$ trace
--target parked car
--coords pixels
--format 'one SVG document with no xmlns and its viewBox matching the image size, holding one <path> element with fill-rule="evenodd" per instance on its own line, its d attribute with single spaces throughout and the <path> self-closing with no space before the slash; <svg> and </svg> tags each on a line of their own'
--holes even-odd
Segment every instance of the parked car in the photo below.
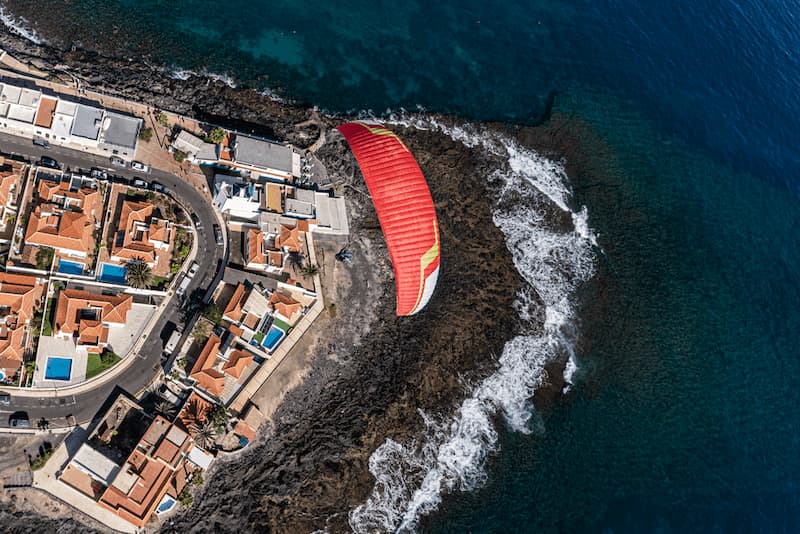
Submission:
<svg viewBox="0 0 800 534">
<path fill-rule="evenodd" d="M 143 172 L 148 172 L 150 167 L 138 161 L 134 161 L 131 163 L 131 167 L 136 170 Z"/>
<path fill-rule="evenodd" d="M 45 156 L 42 156 L 38 163 L 39 166 L 46 167 L 59 170 L 62 168 L 56 159 Z"/>
<path fill-rule="evenodd" d="M 191 278 L 195 276 L 198 271 L 200 266 L 197 262 L 193 262 L 188 271 L 187 276 L 187 277 Z"/>
<path fill-rule="evenodd" d="M 164 194 L 168 193 L 168 189 L 158 182 L 153 181 L 151 184 L 152 189 L 157 192 Z"/>
<path fill-rule="evenodd" d="M 33 144 L 37 146 L 39 146 L 43 148 L 49 148 L 50 144 L 47 140 L 41 138 L 35 137 L 33 140 Z"/>
<path fill-rule="evenodd" d="M 192 221 L 197 229 L 201 229 L 203 227 L 200 219 L 195 212 L 191 212 L 191 217 Z"/>
<path fill-rule="evenodd" d="M 214 224 L 213 226 L 214 236 L 215 234 L 216 243 L 221 247 L 224 243 L 223 239 L 223 235 L 220 228 L 217 224 Z"/>
<path fill-rule="evenodd" d="M 25 412 L 20 411 L 12 414 L 9 418 L 9 426 L 15 428 L 30 428 L 31 426 L 30 420 L 28 414 Z"/>
<path fill-rule="evenodd" d="M 132 183 L 135 187 L 139 187 L 144 189 L 148 189 L 148 185 L 145 181 L 138 179 L 134 179 Z"/>
<path fill-rule="evenodd" d="M 123 159 L 116 156 L 111 156 L 110 159 L 110 163 L 115 166 L 124 168 L 126 167 L 126 163 Z"/>
<path fill-rule="evenodd" d="M 182 281 L 180 285 L 176 291 L 176 295 L 181 298 L 185 296 L 186 292 L 191 281 L 191 278 L 187 276 Z"/>
<path fill-rule="evenodd" d="M 108 174 L 105 170 L 97 168 L 92 168 L 90 173 L 92 178 L 103 180 L 107 180 L 108 178 Z"/>
<path fill-rule="evenodd" d="M 0 404 L 3 405 L 10 405 L 11 401 L 11 395 L 5 392 L 0 392 Z"/>
<path fill-rule="evenodd" d="M 173 331 L 166 344 L 163 351 L 166 356 L 170 356 L 173 353 L 179 342 L 182 334 L 179 330 Z"/>
</svg>

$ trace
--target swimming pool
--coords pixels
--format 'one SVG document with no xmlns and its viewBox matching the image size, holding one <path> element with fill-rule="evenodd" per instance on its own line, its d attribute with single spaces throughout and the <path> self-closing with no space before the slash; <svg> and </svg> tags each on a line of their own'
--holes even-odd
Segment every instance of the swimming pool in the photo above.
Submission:
<svg viewBox="0 0 800 534">
<path fill-rule="evenodd" d="M 54 357 L 48 357 L 45 370 L 45 380 L 70 380 L 71 374 L 72 358 Z"/>
<path fill-rule="evenodd" d="M 99 269 L 98 280 L 102 282 L 121 284 L 126 284 L 126 279 L 127 267 L 109 263 L 101 263 Z"/>
<path fill-rule="evenodd" d="M 157 508 L 156 512 L 159 514 L 166 512 L 172 509 L 175 505 L 176 501 L 166 494 Z"/>
<path fill-rule="evenodd" d="M 72 261 L 61 259 L 58 265 L 57 272 L 65 274 L 78 275 L 83 275 L 84 271 L 84 264 L 79 262 Z"/>
<path fill-rule="evenodd" d="M 262 342 L 262 346 L 266 348 L 268 351 L 272 352 L 282 340 L 285 337 L 286 333 L 282 330 L 273 324 L 270 328 Z"/>
</svg>

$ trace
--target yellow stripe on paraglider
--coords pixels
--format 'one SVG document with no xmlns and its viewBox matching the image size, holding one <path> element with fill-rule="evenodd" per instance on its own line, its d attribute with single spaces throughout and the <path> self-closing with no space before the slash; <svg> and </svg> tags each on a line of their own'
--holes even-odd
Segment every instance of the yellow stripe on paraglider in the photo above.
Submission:
<svg viewBox="0 0 800 534">
<path fill-rule="evenodd" d="M 393 132 L 385 127 L 379 126 L 371 126 L 368 124 L 361 122 L 356 122 L 368 129 L 371 133 L 375 135 L 391 137 L 395 139 L 406 151 L 410 152 L 410 151 L 403 141 Z"/>
<path fill-rule="evenodd" d="M 411 315 L 416 312 L 421 300 L 425 286 L 425 270 L 439 255 L 439 235 L 437 222 L 435 218 L 433 222 L 435 241 L 434 245 L 420 258 L 420 282 L 418 294 L 416 302 L 411 311 Z"/>
</svg>

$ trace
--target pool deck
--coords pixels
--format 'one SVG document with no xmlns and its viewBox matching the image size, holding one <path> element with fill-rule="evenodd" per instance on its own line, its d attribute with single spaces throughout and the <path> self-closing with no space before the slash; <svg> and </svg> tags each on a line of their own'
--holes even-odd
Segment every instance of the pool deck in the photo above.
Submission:
<svg viewBox="0 0 800 534">
<path fill-rule="evenodd" d="M 61 338 L 53 336 L 40 336 L 36 362 L 37 367 L 34 373 L 32 388 L 60 388 L 76 385 L 85 381 L 88 358 L 87 351 L 77 348 L 72 338 Z M 128 321 L 124 327 L 111 328 L 109 332 L 109 347 L 124 359 L 142 334 L 156 310 L 156 306 L 134 303 L 128 314 Z M 45 380 L 45 370 L 48 357 L 60 357 L 72 359 L 72 375 L 70 380 Z"/>
<path fill-rule="evenodd" d="M 75 344 L 71 339 L 59 338 L 52 336 L 40 336 L 33 382 L 33 387 L 46 388 L 53 388 L 64 387 L 81 383 L 85 378 L 88 357 L 85 352 L 75 350 Z M 45 380 L 45 370 L 48 357 L 59 357 L 72 359 L 71 380 Z"/>
</svg>

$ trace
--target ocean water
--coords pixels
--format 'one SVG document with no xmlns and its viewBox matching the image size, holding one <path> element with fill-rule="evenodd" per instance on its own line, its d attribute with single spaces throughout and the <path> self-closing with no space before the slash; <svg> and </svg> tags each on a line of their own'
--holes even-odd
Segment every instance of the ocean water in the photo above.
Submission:
<svg viewBox="0 0 800 534">
<path fill-rule="evenodd" d="M 42 39 L 55 30 L 80 42 L 163 65 L 176 73 L 211 72 L 332 111 L 423 109 L 457 113 L 474 120 L 538 121 L 552 92 L 555 113 L 581 122 L 605 143 L 595 171 L 572 175 L 503 139 L 421 118 L 420 127 L 438 128 L 477 149 L 498 151 L 508 157 L 510 173 L 486 177 L 496 188 L 496 222 L 505 233 L 519 270 L 550 308 L 546 337 L 515 338 L 506 348 L 499 373 L 478 386 L 456 414 L 429 414 L 428 431 L 413 443 L 387 442 L 372 458 L 377 485 L 368 502 L 350 513 L 354 528 L 408 528 L 431 532 L 800 532 L 800 305 L 800 208 L 800 104 L 800 22 L 795 4 L 778 0 L 688 3 L 615 1 L 408 2 L 230 1 L 82 0 L 6 0 L 12 17 L 25 17 Z M 524 399 L 541 378 L 542 361 L 558 350 L 574 350 L 570 390 L 556 407 L 536 414 Z M 522 189 L 534 202 L 551 202 L 570 212 L 575 226 L 565 234 L 548 234 L 529 205 L 516 206 L 503 194 Z M 563 261 L 565 272 L 548 272 L 553 257 Z M 521 294 L 519 308 L 525 314 L 526 294 Z"/>
</svg>

